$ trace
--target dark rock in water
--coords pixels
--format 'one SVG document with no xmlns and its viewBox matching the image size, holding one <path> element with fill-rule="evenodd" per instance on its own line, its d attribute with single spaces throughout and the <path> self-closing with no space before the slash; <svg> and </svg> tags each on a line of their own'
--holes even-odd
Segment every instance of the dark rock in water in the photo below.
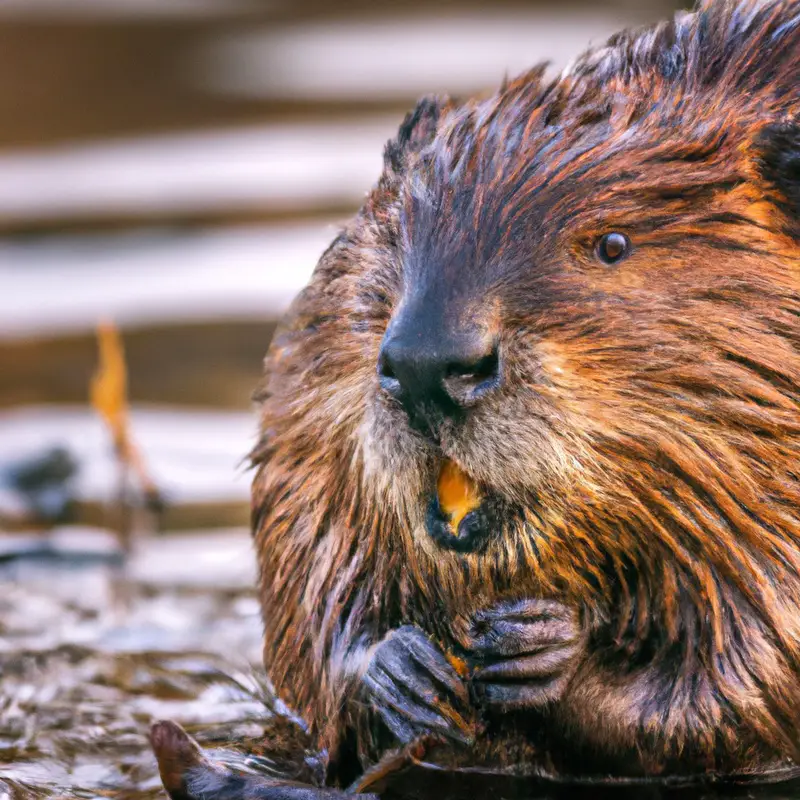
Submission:
<svg viewBox="0 0 800 800">
<path fill-rule="evenodd" d="M 7 467 L 6 472 L 0 479 L 12 490 L 21 496 L 28 516 L 39 522 L 54 523 L 66 521 L 69 517 L 74 497 L 72 489 L 72 482 L 80 467 L 69 451 L 62 447 L 55 447 L 43 454 L 32 459 Z"/>
</svg>

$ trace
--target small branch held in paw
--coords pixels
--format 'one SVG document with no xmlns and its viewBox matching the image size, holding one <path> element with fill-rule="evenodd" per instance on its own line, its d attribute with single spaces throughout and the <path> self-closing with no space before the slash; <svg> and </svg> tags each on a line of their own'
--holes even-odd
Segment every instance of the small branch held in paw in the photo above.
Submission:
<svg viewBox="0 0 800 800">
<path fill-rule="evenodd" d="M 412 742 L 401 749 L 391 751 L 385 754 L 377 764 L 370 768 L 348 789 L 348 793 L 374 792 L 379 793 L 384 789 L 389 781 L 401 771 L 422 761 L 437 747 L 447 744 L 444 738 L 432 736 L 425 736 Z"/>
</svg>

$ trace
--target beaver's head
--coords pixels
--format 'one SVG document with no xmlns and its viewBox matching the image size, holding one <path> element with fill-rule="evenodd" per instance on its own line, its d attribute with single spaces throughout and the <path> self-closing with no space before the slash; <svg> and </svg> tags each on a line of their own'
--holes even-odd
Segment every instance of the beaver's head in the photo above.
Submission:
<svg viewBox="0 0 800 800">
<path fill-rule="evenodd" d="M 619 35 L 548 83 L 539 69 L 514 81 L 488 100 L 458 106 L 430 99 L 419 106 L 387 150 L 385 174 L 362 211 L 324 256 L 270 356 L 262 452 L 268 463 L 258 479 L 256 499 L 260 526 L 294 524 L 292 553 L 304 543 L 319 549 L 328 564 L 348 562 L 359 546 L 402 572 L 412 552 L 418 584 L 425 584 L 423 567 L 455 587 L 457 567 L 472 587 L 481 563 L 506 576 L 547 564 L 565 585 L 604 586 L 609 568 L 661 592 L 691 573 L 692 590 L 713 605 L 716 582 L 734 579 L 762 591 L 764 577 L 797 562 L 800 422 L 800 0 L 721 2 L 643 32 Z M 477 488 L 479 503 L 454 532 L 437 498 L 437 479 L 444 465 L 457 467 Z"/>
</svg>

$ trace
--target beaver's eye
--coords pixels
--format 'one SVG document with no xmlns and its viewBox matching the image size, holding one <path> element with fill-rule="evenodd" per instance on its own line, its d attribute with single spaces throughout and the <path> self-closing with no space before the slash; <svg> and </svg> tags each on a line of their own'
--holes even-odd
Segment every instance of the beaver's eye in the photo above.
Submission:
<svg viewBox="0 0 800 800">
<path fill-rule="evenodd" d="M 629 238 L 624 234 L 617 232 L 613 232 L 603 235 L 598 241 L 596 247 L 597 255 L 601 261 L 609 265 L 617 263 L 628 255 L 631 248 L 631 244 Z"/>
</svg>

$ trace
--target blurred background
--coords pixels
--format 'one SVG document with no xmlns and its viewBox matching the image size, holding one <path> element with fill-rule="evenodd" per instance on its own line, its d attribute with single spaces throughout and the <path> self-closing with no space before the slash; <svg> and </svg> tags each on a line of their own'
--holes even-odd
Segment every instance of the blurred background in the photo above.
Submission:
<svg viewBox="0 0 800 800">
<path fill-rule="evenodd" d="M 559 68 L 585 47 L 622 27 L 650 22 L 672 13 L 681 0 L 405 0 L 0 0 L 0 568 L 0 675 L 0 796 L 59 795 L 94 796 L 89 786 L 158 793 L 157 779 L 145 755 L 142 727 L 153 715 L 176 716 L 198 728 L 230 717 L 230 691 L 208 696 L 206 667 L 163 660 L 183 651 L 234 652 L 257 662 L 260 628 L 247 531 L 249 476 L 243 464 L 257 426 L 250 400 L 277 318 L 308 278 L 321 252 L 379 175 L 383 145 L 420 94 L 440 91 L 462 96 L 493 89 L 504 78 L 546 59 Z M 130 409 L 112 329 L 103 385 L 89 398 L 98 359 L 97 325 L 111 320 L 121 332 Z"/>
<path fill-rule="evenodd" d="M 504 78 L 545 59 L 560 67 L 583 48 L 626 25 L 650 22 L 672 12 L 677 0 L 469 2 L 409 0 L 403 4 L 357 0 L 0 0 L 0 475 L 6 475 L 0 499 L 0 527 L 14 527 L 15 518 L 63 512 L 53 491 L 38 498 L 9 475 L 44 458 L 42 482 L 60 470 L 45 457 L 60 447 L 73 463 L 71 521 L 103 525 L 103 507 L 117 492 L 108 437 L 87 403 L 89 381 L 97 360 L 94 327 L 107 317 L 123 330 L 133 408 L 131 429 L 165 504 L 159 525 L 166 530 L 246 524 L 248 477 L 240 464 L 253 438 L 250 399 L 277 316 L 306 280 L 338 224 L 354 211 L 380 171 L 382 147 L 417 97 L 433 90 L 462 96 L 493 89 Z"/>
</svg>

